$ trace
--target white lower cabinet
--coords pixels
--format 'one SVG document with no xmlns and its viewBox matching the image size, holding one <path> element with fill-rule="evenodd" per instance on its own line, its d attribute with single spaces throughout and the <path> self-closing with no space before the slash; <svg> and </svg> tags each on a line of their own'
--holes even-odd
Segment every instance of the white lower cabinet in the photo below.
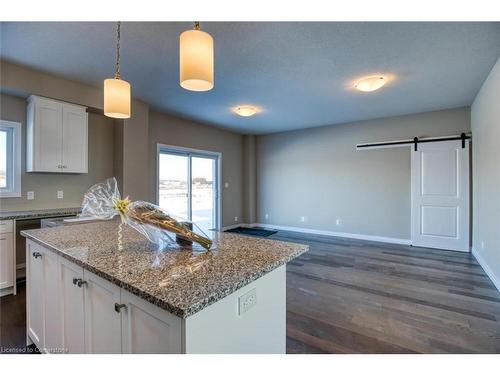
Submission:
<svg viewBox="0 0 500 375">
<path fill-rule="evenodd" d="M 27 335 L 38 348 L 42 349 L 44 344 L 44 335 L 43 328 L 44 324 L 43 297 L 43 254 L 40 246 L 28 241 L 26 259 L 27 275 Z"/>
<path fill-rule="evenodd" d="M 12 226 L 12 221 L 0 221 L 0 295 L 2 295 L 1 291 L 9 288 L 13 288 L 14 284 L 15 253 L 14 246 L 14 236 Z"/>
<path fill-rule="evenodd" d="M 50 319 L 44 319 L 43 333 L 43 350 L 50 353 L 55 353 L 61 350 L 62 339 L 61 310 L 61 295 L 58 293 L 54 293 L 54 291 L 60 290 L 60 284 L 59 269 L 60 265 L 58 256 L 52 252 L 39 248 L 38 251 L 43 255 L 39 259 L 42 266 L 42 276 L 43 282 L 42 286 L 43 314 L 44 317 L 50 317 Z"/>
<path fill-rule="evenodd" d="M 121 353 L 121 319 L 119 310 L 115 305 L 120 305 L 120 288 L 116 285 L 109 282 L 85 270 L 84 273 L 84 278 L 85 330 L 85 353 L 105 353 L 110 354 L 117 353 Z"/>
<path fill-rule="evenodd" d="M 182 353 L 182 320 L 176 316 L 167 313 L 163 310 L 156 306 L 143 300 L 127 291 L 122 290 L 121 295 L 122 341 L 122 349 L 123 353 L 149 353 L 153 354 L 162 353 L 178 354 Z"/>
<path fill-rule="evenodd" d="M 83 268 L 63 258 L 59 257 L 60 266 L 59 264 L 60 286 L 59 293 L 55 293 L 61 295 L 61 319 L 60 324 L 62 331 L 62 341 L 61 348 L 63 352 L 75 354 L 85 353 L 84 340 L 84 298 L 83 285 L 77 282 L 83 281 Z"/>
<path fill-rule="evenodd" d="M 182 353 L 182 320 L 175 316 L 143 300 L 100 277 L 28 239 L 26 256 L 27 270 L 27 338 L 28 344 L 34 343 L 42 352 L 49 353 Z"/>
</svg>

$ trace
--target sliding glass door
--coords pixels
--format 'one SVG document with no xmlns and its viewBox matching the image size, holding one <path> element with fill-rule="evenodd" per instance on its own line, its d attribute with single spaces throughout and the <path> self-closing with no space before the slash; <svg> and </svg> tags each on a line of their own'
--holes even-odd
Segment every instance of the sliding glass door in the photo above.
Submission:
<svg viewBox="0 0 500 375">
<path fill-rule="evenodd" d="M 163 146 L 158 146 L 158 184 L 157 188 L 158 204 L 176 218 L 194 221 L 202 230 L 218 229 L 219 209 L 218 189 L 219 183 L 218 179 L 220 154 Z"/>
</svg>

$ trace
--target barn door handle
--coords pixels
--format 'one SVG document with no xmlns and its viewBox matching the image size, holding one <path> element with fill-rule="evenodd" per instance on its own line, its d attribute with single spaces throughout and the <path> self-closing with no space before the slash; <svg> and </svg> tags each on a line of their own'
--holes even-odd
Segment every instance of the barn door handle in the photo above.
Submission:
<svg viewBox="0 0 500 375">
<path fill-rule="evenodd" d="M 114 306 L 115 311 L 118 313 L 120 313 L 122 308 L 127 308 L 126 304 L 121 304 L 115 303 Z"/>
</svg>

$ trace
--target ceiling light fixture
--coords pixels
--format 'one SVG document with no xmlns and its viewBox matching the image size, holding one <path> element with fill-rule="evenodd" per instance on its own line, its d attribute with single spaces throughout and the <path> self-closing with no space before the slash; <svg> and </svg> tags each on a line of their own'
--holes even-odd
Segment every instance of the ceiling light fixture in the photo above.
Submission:
<svg viewBox="0 0 500 375">
<path fill-rule="evenodd" d="M 250 105 L 243 105 L 235 108 L 234 107 L 234 112 L 240 116 L 244 117 L 248 117 L 252 116 L 258 112 L 258 108 L 255 107 Z"/>
<path fill-rule="evenodd" d="M 121 79 L 120 68 L 120 54 L 121 22 L 117 22 L 117 34 L 116 57 L 116 65 L 115 76 L 116 77 L 104 80 L 104 114 L 108 117 L 122 119 L 126 119 L 131 117 L 131 87 L 129 83 Z"/>
<path fill-rule="evenodd" d="M 384 76 L 369 76 L 371 77 L 366 77 L 359 80 L 354 86 L 357 90 L 365 92 L 371 92 L 379 89 L 384 86 L 387 82 L 387 78 Z"/>
<path fill-rule="evenodd" d="M 214 86 L 214 42 L 212 36 L 200 29 L 199 22 L 195 22 L 192 30 L 183 31 L 180 36 L 180 86 L 187 90 L 194 91 L 210 91 Z"/>
</svg>

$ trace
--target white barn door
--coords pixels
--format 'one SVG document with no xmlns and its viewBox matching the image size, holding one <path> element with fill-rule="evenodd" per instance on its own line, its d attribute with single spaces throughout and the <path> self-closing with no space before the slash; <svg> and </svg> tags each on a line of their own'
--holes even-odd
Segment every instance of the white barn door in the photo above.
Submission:
<svg viewBox="0 0 500 375">
<path fill-rule="evenodd" d="M 412 245 L 426 247 L 469 252 L 469 141 L 465 141 L 465 148 L 462 148 L 462 140 L 457 141 L 447 141 L 423 143 L 418 143 L 417 152 L 412 146 L 411 157 L 411 196 L 412 226 L 411 231 Z"/>
</svg>

